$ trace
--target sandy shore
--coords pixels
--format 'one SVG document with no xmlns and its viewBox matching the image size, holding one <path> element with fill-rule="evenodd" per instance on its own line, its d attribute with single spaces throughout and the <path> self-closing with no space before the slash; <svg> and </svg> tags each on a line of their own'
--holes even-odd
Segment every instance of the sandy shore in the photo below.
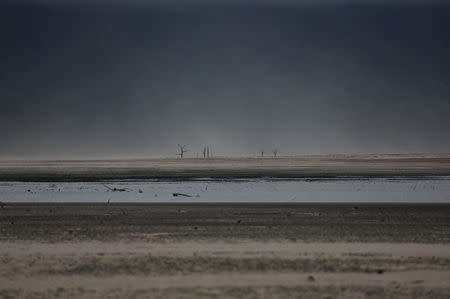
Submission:
<svg viewBox="0 0 450 299">
<path fill-rule="evenodd" d="M 448 298 L 450 294 L 450 205 L 417 205 L 284 204 L 6 204 L 0 211 L 0 297 L 65 297 L 194 298 L 234 297 L 251 298 L 295 297 L 336 298 L 386 297 L 391 298 Z"/>
<path fill-rule="evenodd" d="M 148 179 L 169 178 L 173 179 L 212 178 L 257 178 L 262 177 L 285 178 L 320 177 L 361 176 L 371 177 L 390 176 L 419 176 L 450 175 L 450 154 L 417 154 L 413 155 L 338 155 L 261 158 L 248 158 L 174 159 L 111 160 L 69 161 L 6 161 L 0 162 L 0 181 L 90 181 L 112 179 Z"/>
</svg>

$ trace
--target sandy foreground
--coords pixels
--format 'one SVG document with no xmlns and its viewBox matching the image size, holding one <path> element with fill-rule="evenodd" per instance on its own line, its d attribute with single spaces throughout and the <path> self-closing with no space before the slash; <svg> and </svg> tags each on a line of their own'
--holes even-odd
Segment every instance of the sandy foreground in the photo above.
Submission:
<svg viewBox="0 0 450 299">
<path fill-rule="evenodd" d="M 448 298 L 450 294 L 450 204 L 367 204 L 361 205 L 339 204 L 6 204 L 0 210 L 0 297 L 67 298 L 97 298 L 101 297 L 122 298 L 275 298 L 289 297 L 316 298 L 424 298 Z"/>
<path fill-rule="evenodd" d="M 200 159 L 191 158 L 179 159 L 146 159 L 124 160 L 87 160 L 65 161 L 0 161 L 0 180 L 7 181 L 89 181 L 113 179 L 147 179 L 170 178 L 174 179 L 211 178 L 257 178 L 261 177 L 284 178 L 320 177 L 361 176 L 379 177 L 384 176 L 413 176 L 450 175 L 450 154 L 408 154 L 384 155 L 326 155 L 283 157 L 247 158 L 222 158 Z"/>
</svg>

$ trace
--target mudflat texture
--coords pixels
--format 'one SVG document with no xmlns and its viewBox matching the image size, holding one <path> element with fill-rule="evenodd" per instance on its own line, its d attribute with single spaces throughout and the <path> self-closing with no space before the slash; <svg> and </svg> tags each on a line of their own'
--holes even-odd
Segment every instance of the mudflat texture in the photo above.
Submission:
<svg viewBox="0 0 450 299">
<path fill-rule="evenodd" d="M 421 154 L 409 155 L 404 154 L 400 155 L 337 155 L 264 158 L 222 158 L 200 159 L 187 158 L 183 159 L 163 159 L 76 161 L 6 161 L 0 162 L 0 181 L 90 181 L 112 179 L 147 179 L 170 178 L 174 179 L 213 178 L 258 178 L 262 177 L 285 178 L 356 176 L 376 177 L 389 176 L 419 176 L 450 175 L 450 154 Z"/>
<path fill-rule="evenodd" d="M 0 209 L 0 297 L 51 298 L 99 298 L 103 297 L 156 298 L 277 298 L 283 297 L 318 298 L 448 298 L 450 294 L 450 205 L 398 204 L 196 204 L 20 204 L 6 203 Z"/>
</svg>

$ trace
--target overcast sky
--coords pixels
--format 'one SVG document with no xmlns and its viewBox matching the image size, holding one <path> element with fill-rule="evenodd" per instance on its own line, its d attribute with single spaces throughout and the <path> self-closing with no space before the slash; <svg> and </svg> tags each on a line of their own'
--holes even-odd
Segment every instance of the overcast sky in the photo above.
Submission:
<svg viewBox="0 0 450 299">
<path fill-rule="evenodd" d="M 447 1 L 358 1 L 331 0 L 315 1 L 245 1 L 186 1 L 101 1 L 84 1 L 21 0 L 0 2 L 0 159 L 38 159 L 175 156 L 177 143 L 187 144 L 191 157 L 209 144 L 217 155 L 254 155 L 261 149 L 269 151 L 277 146 L 281 154 L 375 153 L 450 152 L 450 6 Z"/>
</svg>

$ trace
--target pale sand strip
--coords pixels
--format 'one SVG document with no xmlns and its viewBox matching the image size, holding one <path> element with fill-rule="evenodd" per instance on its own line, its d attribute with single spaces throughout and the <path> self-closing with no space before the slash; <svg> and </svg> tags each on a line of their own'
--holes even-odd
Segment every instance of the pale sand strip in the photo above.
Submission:
<svg viewBox="0 0 450 299">
<path fill-rule="evenodd" d="M 78 289 L 103 291 L 118 290 L 189 288 L 249 287 L 254 288 L 272 286 L 290 287 L 303 286 L 309 287 L 334 286 L 363 286 L 438 289 L 448 289 L 450 282 L 450 270 L 405 270 L 387 271 L 383 273 L 339 272 L 323 272 L 315 273 L 285 271 L 245 272 L 191 273 L 186 274 L 164 275 L 123 274 L 115 275 L 114 271 L 98 276 L 83 274 L 56 275 L 52 274 L 24 273 L 13 276 L 7 275 L 16 267 L 25 267 L 29 256 L 51 263 L 62 263 L 66 257 L 79 258 L 100 254 L 105 257 L 114 256 L 125 259 L 141 255 L 180 257 L 228 257 L 232 258 L 247 257 L 271 257 L 284 259 L 309 258 L 313 260 L 318 254 L 325 258 L 332 257 L 342 259 L 355 254 L 360 254 L 362 258 L 376 255 L 393 260 L 411 257 L 433 257 L 448 258 L 450 254 L 450 245 L 438 244 L 386 243 L 309 243 L 278 241 L 259 242 L 237 239 L 232 242 L 215 241 L 150 242 L 103 242 L 93 241 L 53 243 L 41 243 L 22 241 L 9 241 L 0 242 L 0 258 L 6 263 L 1 266 L 0 290 L 20 290 L 26 292 L 45 292 L 51 288 Z M 23 266 L 7 262 L 10 258 L 24 262 Z"/>
<path fill-rule="evenodd" d="M 299 273 L 295 272 L 287 273 L 270 272 L 262 273 L 230 273 L 177 275 L 163 276 L 146 276 L 124 275 L 105 277 L 97 277 L 85 275 L 57 276 L 21 277 L 13 280 L 5 278 L 0 281 L 0 289 L 17 289 L 39 291 L 44 291 L 50 288 L 78 288 L 102 290 L 109 289 L 122 289 L 183 288 L 191 288 L 200 287 L 204 288 L 233 287 L 293 286 L 385 286 L 399 285 L 405 287 L 444 288 L 448 288 L 450 281 L 450 271 L 432 271 L 422 270 L 420 271 L 409 271 L 386 273 L 382 275 L 376 274 L 352 273 Z M 308 279 L 312 274 L 314 281 Z"/>
<path fill-rule="evenodd" d="M 6 255 L 17 257 L 33 254 L 71 256 L 98 254 L 99 253 L 105 254 L 136 255 L 150 254 L 154 256 L 173 256 L 180 257 L 203 256 L 252 257 L 278 257 L 288 259 L 311 255 L 324 255 L 328 257 L 335 257 L 344 258 L 350 254 L 386 256 L 391 258 L 412 257 L 427 257 L 450 258 L 450 244 L 389 243 L 316 243 L 288 242 L 284 240 L 261 242 L 238 239 L 230 242 L 212 241 L 185 241 L 175 242 L 171 241 L 166 243 L 138 241 L 124 242 L 106 242 L 94 241 L 47 243 L 41 243 L 26 241 L 0 241 L 0 257 Z"/>
<path fill-rule="evenodd" d="M 398 175 L 405 176 L 412 175 L 416 176 L 429 175 L 450 175 L 450 154 L 401 154 L 397 155 L 335 155 L 252 158 L 225 157 L 208 159 L 171 159 L 105 160 L 41 161 L 0 161 L 0 180 L 51 181 L 118 179 L 171 178 L 199 178 L 210 177 L 223 178 L 298 177 L 316 176 L 321 177 L 350 176 L 392 176 Z"/>
</svg>

